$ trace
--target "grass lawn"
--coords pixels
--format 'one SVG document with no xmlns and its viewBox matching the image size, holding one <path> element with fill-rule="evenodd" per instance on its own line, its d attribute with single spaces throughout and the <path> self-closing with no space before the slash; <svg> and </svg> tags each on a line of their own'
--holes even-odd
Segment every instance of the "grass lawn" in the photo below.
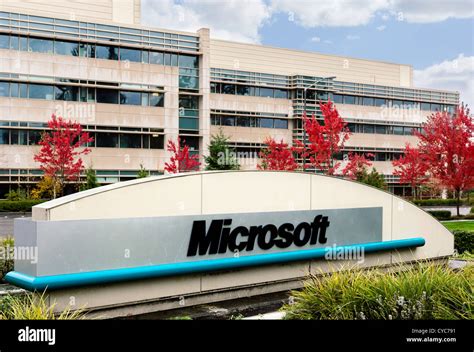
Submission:
<svg viewBox="0 0 474 352">
<path fill-rule="evenodd" d="M 474 221 L 452 221 L 448 222 L 442 222 L 445 227 L 449 230 L 452 231 L 458 230 L 474 232 Z"/>
</svg>

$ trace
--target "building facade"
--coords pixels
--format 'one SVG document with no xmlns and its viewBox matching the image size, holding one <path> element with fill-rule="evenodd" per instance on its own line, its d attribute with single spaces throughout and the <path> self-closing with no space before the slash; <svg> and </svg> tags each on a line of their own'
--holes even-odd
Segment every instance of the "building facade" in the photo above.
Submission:
<svg viewBox="0 0 474 352">
<path fill-rule="evenodd" d="M 417 143 L 413 133 L 429 115 L 438 110 L 453 111 L 460 99 L 457 92 L 413 88 L 413 75 L 411 66 L 210 39 L 212 35 L 207 28 L 191 33 L 144 27 L 137 24 L 136 13 L 141 5 L 135 0 L 118 8 L 110 1 L 109 7 L 95 9 L 88 14 L 74 11 L 75 16 L 39 8 L 23 6 L 25 2 L 10 2 L 0 5 L 0 198 L 11 189 L 30 188 L 41 178 L 41 171 L 32 156 L 39 150 L 37 144 L 52 114 L 79 121 L 95 140 L 91 144 L 92 152 L 83 158 L 86 165 L 94 167 L 101 183 L 106 184 L 135 178 L 141 165 L 155 174 L 161 174 L 170 154 L 164 149 L 168 140 L 176 140 L 179 135 L 199 156 L 206 155 L 210 137 L 221 129 L 227 135 L 238 154 L 242 169 L 254 169 L 258 162 L 258 154 L 267 136 L 288 142 L 302 138 L 302 116 L 305 106 L 304 91 L 306 87 L 306 110 L 321 118 L 318 103 L 331 99 L 348 123 L 352 134 L 339 158 L 352 151 L 374 153 L 374 165 L 385 177 L 392 190 L 398 193 L 404 191 L 392 174 L 391 160 L 400 156 L 406 142 Z"/>
</svg>

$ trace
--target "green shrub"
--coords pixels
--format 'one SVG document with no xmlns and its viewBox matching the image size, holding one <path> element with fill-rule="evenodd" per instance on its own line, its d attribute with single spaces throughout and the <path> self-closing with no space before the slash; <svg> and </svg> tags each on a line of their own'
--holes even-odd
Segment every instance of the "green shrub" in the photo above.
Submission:
<svg viewBox="0 0 474 352">
<path fill-rule="evenodd" d="M 14 260 L 10 257 L 6 257 L 7 252 L 14 247 L 14 241 L 12 237 L 8 237 L 8 238 L 1 240 L 0 243 L 0 283 L 2 282 L 4 277 L 8 272 L 13 271 L 14 264 Z"/>
<path fill-rule="evenodd" d="M 424 199 L 420 200 L 413 200 L 413 203 L 419 206 L 456 206 L 457 204 L 457 200 L 455 199 Z M 466 199 L 461 199 L 461 204 L 464 205 L 473 205 L 474 201 L 474 199 L 470 199 L 469 201 Z"/>
<path fill-rule="evenodd" d="M 474 205 L 472 208 L 471 206 L 470 214 L 474 214 Z"/>
<path fill-rule="evenodd" d="M 284 319 L 330 319 L 361 319 L 374 320 L 379 319 L 392 320 L 445 319 L 474 319 L 474 304 L 472 283 L 474 279 L 474 266 L 468 266 L 456 272 L 446 266 L 418 263 L 412 267 L 404 270 L 401 266 L 397 272 L 384 272 L 375 268 L 367 270 L 355 269 L 340 271 L 327 275 L 313 276 L 303 290 L 292 293 L 293 299 L 291 304 L 285 305 L 282 309 L 286 314 Z"/>
<path fill-rule="evenodd" d="M 430 214 L 434 217 L 439 220 L 447 220 L 451 219 L 451 212 L 447 210 L 435 210 L 427 212 Z"/>
<path fill-rule="evenodd" d="M 28 293 L 21 295 L 16 295 L 14 296 L 10 295 L 0 299 L 0 320 L 71 320 L 82 319 L 84 316 L 82 310 L 72 311 L 67 309 L 58 315 L 54 313 L 54 306 L 49 306 L 43 294 L 40 297 L 38 294 Z"/>
<path fill-rule="evenodd" d="M 465 231 L 461 231 L 457 230 L 459 231 L 453 231 L 454 239 L 454 244 L 455 248 L 459 254 L 466 252 L 474 253 L 474 232 Z"/>
<path fill-rule="evenodd" d="M 31 208 L 36 205 L 40 204 L 46 201 L 47 200 L 25 200 L 15 201 L 1 200 L 0 203 L 0 212 L 31 212 L 32 210 Z"/>
</svg>

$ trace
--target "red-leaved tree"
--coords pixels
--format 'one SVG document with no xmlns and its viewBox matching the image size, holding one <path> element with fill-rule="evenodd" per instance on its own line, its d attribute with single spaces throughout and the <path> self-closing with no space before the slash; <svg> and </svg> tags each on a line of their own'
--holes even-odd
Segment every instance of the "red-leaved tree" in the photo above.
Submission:
<svg viewBox="0 0 474 352">
<path fill-rule="evenodd" d="M 366 153 L 354 153 L 350 152 L 348 156 L 348 162 L 342 171 L 342 175 L 352 180 L 356 180 L 361 178 L 364 172 L 366 172 L 367 168 L 371 167 L 372 163 L 369 158 L 373 157 L 374 155 L 370 153 L 364 154 Z"/>
<path fill-rule="evenodd" d="M 407 143 L 404 150 L 404 154 L 398 159 L 391 161 L 394 168 L 393 175 L 399 176 L 400 180 L 399 182 L 403 184 L 408 184 L 411 186 L 413 199 L 417 199 L 417 191 L 418 187 L 426 183 L 430 178 L 428 171 L 430 166 L 425 155 L 419 150 L 421 149 L 411 147 L 409 143 Z"/>
<path fill-rule="evenodd" d="M 56 198 L 56 188 L 62 194 L 66 182 L 77 181 L 84 167 L 83 162 L 79 155 L 87 155 L 91 150 L 85 146 L 93 140 L 88 133 L 83 131 L 82 127 L 79 123 L 65 120 L 61 117 L 52 116 L 48 123 L 49 131 L 44 132 L 39 143 L 41 147 L 40 151 L 34 156 L 34 161 L 39 162 L 41 170 L 43 170 L 44 174 L 53 180 L 53 197 Z"/>
<path fill-rule="evenodd" d="M 440 181 L 441 184 L 449 190 L 453 191 L 457 200 L 457 215 L 459 215 L 460 200 L 462 192 L 470 189 L 474 187 L 474 145 L 473 120 L 468 109 L 462 105 L 458 107 L 453 115 L 446 112 L 438 112 L 429 117 L 427 121 L 424 125 L 421 132 L 414 132 L 419 139 L 418 147 L 426 159 L 429 164 L 429 171 L 432 176 Z"/>
<path fill-rule="evenodd" d="M 172 174 L 194 171 L 198 171 L 200 164 L 198 155 L 191 155 L 190 152 L 189 146 L 181 142 L 179 136 L 177 142 L 170 140 L 168 142 L 167 151 L 172 153 L 169 164 L 167 161 L 165 164 L 165 172 Z"/>
<path fill-rule="evenodd" d="M 343 148 L 345 143 L 349 138 L 351 134 L 347 127 L 347 124 L 340 115 L 333 103 L 329 100 L 326 104 L 320 102 L 320 107 L 324 119 L 324 123 L 320 124 L 313 114 L 311 118 L 308 118 L 305 111 L 303 117 L 304 125 L 309 143 L 305 146 L 302 141 L 295 141 L 296 150 L 304 160 L 309 160 L 309 165 L 304 166 L 310 166 L 322 171 L 328 175 L 334 175 L 341 163 L 336 161 L 335 157 Z"/>
<path fill-rule="evenodd" d="M 294 157 L 293 153 L 293 149 L 286 143 L 282 140 L 278 142 L 272 138 L 267 138 L 264 142 L 267 146 L 258 154 L 261 159 L 261 163 L 256 167 L 260 170 L 272 170 L 293 171 L 297 169 L 298 165 Z"/>
</svg>

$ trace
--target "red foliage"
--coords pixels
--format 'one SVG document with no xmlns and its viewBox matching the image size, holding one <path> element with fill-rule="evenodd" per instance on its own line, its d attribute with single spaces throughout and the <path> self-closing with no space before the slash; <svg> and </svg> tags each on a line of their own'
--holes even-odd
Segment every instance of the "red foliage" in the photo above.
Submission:
<svg viewBox="0 0 474 352">
<path fill-rule="evenodd" d="M 426 157 L 418 148 L 413 148 L 407 143 L 405 147 L 404 154 L 397 160 L 391 161 L 394 168 L 393 175 L 400 177 L 400 183 L 406 183 L 411 185 L 415 198 L 416 196 L 416 187 L 423 184 L 429 180 L 429 176 L 427 173 L 430 167 Z"/>
<path fill-rule="evenodd" d="M 45 175 L 57 179 L 62 187 L 64 182 L 77 180 L 84 166 L 82 159 L 78 156 L 88 154 L 91 150 L 86 147 L 81 150 L 78 149 L 93 141 L 87 132 L 83 132 L 81 125 L 75 122 L 65 120 L 61 117 L 57 117 L 53 114 L 51 119 L 48 123 L 48 128 L 51 130 L 44 133 L 39 144 L 41 147 L 40 151 L 34 157 L 34 161 L 41 163 L 40 168 L 44 171 Z"/>
<path fill-rule="evenodd" d="M 468 109 L 463 106 L 459 106 L 456 110 L 455 114 L 451 115 L 446 112 L 438 112 L 429 117 L 423 128 L 422 132 L 415 133 L 419 140 L 419 145 L 420 153 L 425 156 L 432 176 L 439 180 L 444 187 L 455 192 L 458 199 L 462 191 L 468 190 L 474 187 L 474 166 L 473 121 Z"/>
<path fill-rule="evenodd" d="M 293 171 L 297 169 L 298 165 L 295 160 L 292 148 L 288 146 L 288 144 L 283 142 L 282 139 L 279 143 L 272 138 L 267 138 L 264 142 L 267 146 L 264 151 L 259 153 L 259 157 L 262 159 L 262 163 L 256 167 L 260 170 L 274 170 Z"/>
<path fill-rule="evenodd" d="M 189 145 L 188 147 L 184 142 L 182 146 L 179 136 L 176 143 L 171 140 L 168 140 L 167 151 L 172 153 L 169 163 L 165 163 L 165 172 L 173 174 L 184 172 L 194 171 L 198 171 L 200 164 L 198 155 L 190 155 Z"/>
<path fill-rule="evenodd" d="M 366 153 L 368 154 L 362 153 L 363 154 L 354 153 L 350 152 L 348 158 L 348 163 L 342 171 L 342 175 L 347 177 L 352 180 L 356 180 L 359 175 L 364 171 L 364 169 L 372 166 L 372 162 L 368 158 L 375 156 L 371 153 Z"/>
<path fill-rule="evenodd" d="M 334 158 L 336 154 L 340 152 L 344 146 L 345 142 L 349 139 L 350 133 L 344 120 L 339 114 L 333 103 L 329 100 L 326 104 L 320 103 L 320 108 L 324 118 L 324 125 L 320 124 L 313 114 L 311 118 L 307 118 L 306 111 L 303 116 L 304 121 L 304 125 L 309 143 L 305 147 L 301 141 L 295 141 L 296 149 L 304 160 L 309 159 L 310 164 L 305 166 L 310 166 L 323 171 L 329 175 L 334 175 L 341 162 L 336 162 Z"/>
</svg>

